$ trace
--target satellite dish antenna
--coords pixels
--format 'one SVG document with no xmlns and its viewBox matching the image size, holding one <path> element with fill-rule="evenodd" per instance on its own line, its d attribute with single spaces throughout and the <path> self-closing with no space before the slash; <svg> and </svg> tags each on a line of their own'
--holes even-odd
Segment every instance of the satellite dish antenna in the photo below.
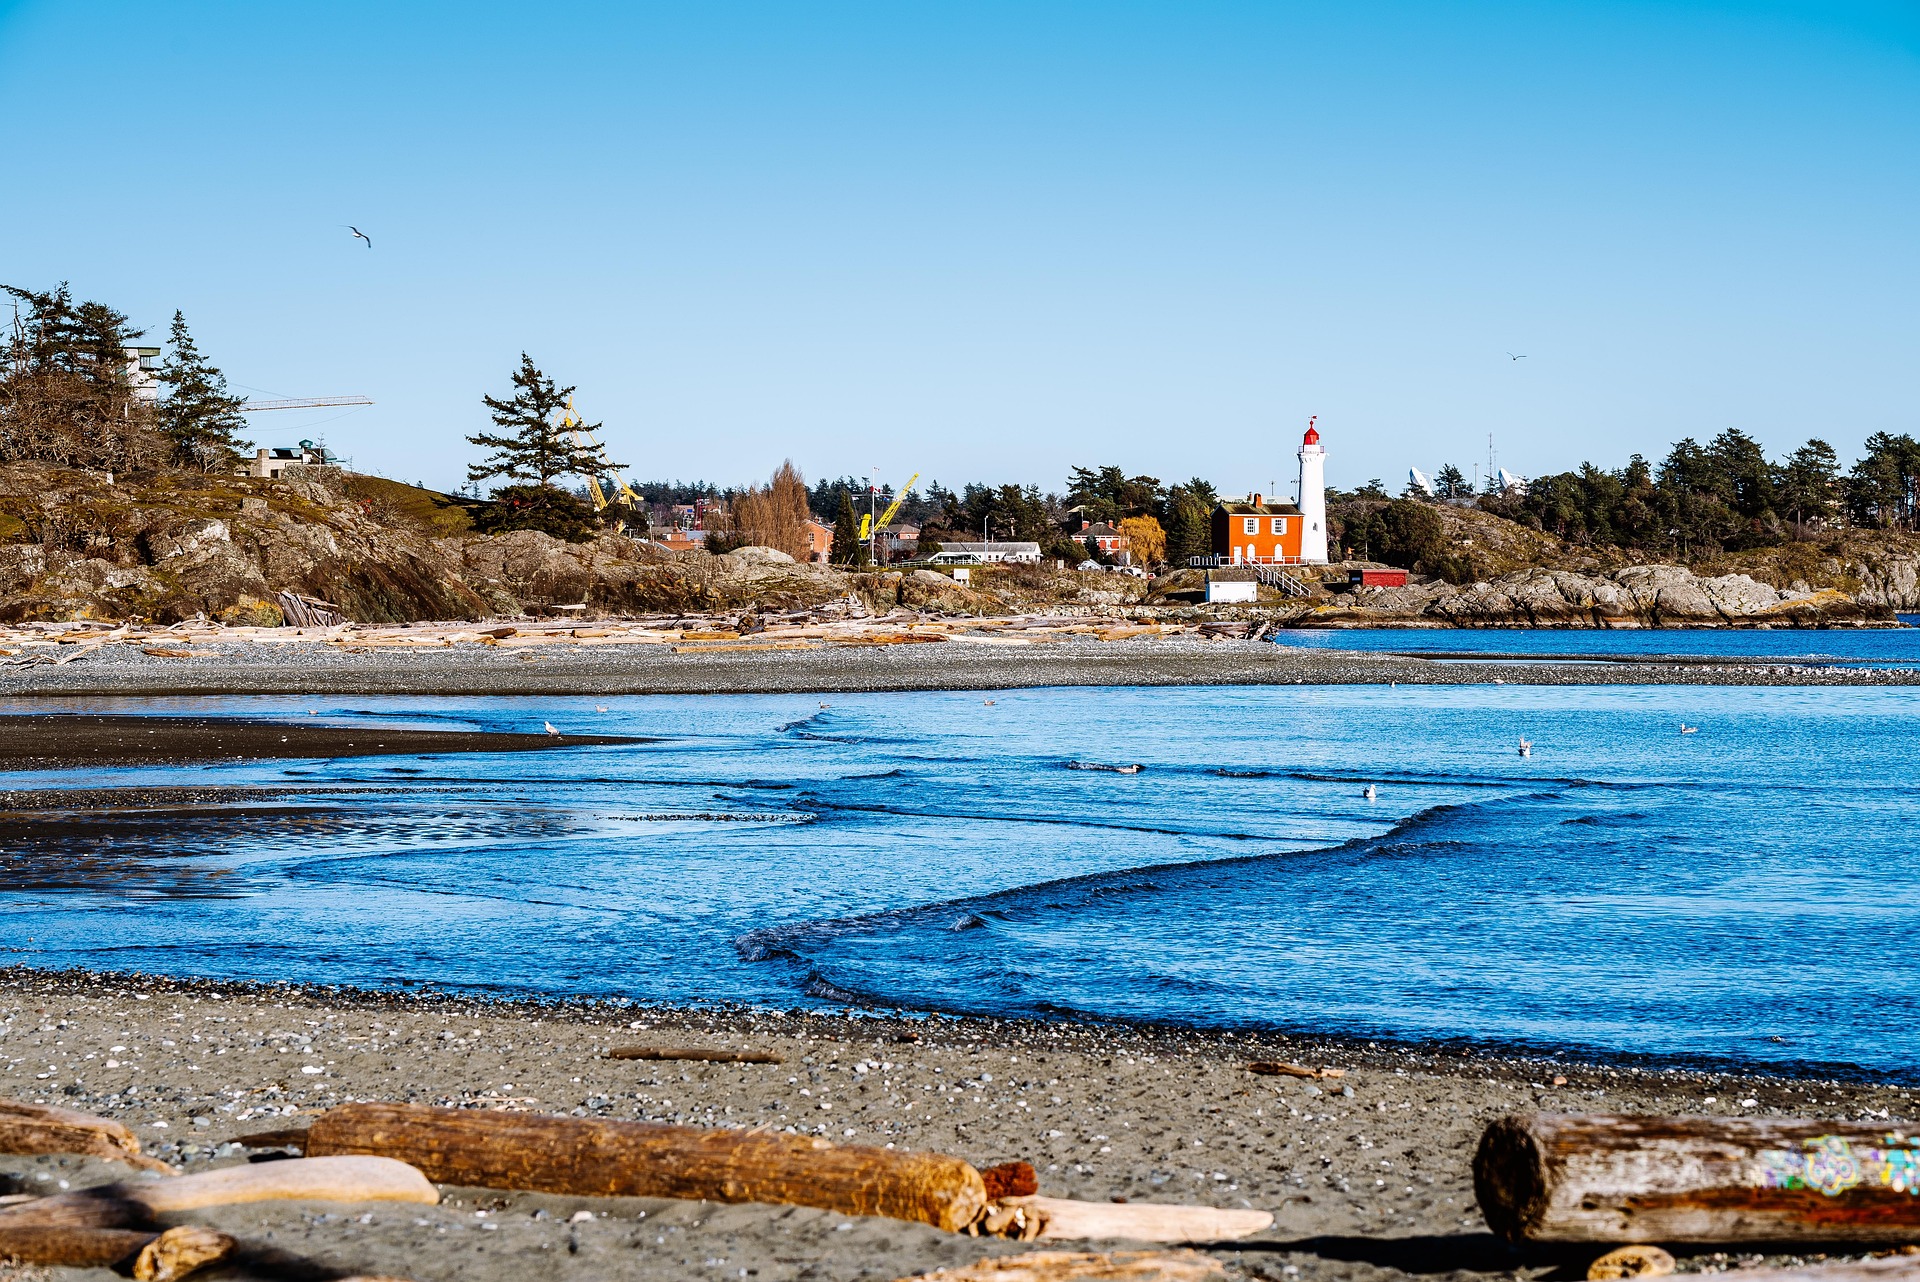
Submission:
<svg viewBox="0 0 1920 1282">
<path fill-rule="evenodd" d="M 1409 486 L 1430 497 L 1435 493 L 1432 483 L 1418 468 L 1409 467 Z"/>
</svg>

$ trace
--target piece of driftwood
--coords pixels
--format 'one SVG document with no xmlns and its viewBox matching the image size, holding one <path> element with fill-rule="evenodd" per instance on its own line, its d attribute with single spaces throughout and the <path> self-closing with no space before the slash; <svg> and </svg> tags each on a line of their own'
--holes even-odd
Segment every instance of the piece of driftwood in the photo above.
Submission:
<svg viewBox="0 0 1920 1282">
<path fill-rule="evenodd" d="M 0 1100 L 0 1153 L 27 1155 L 48 1154 L 76 1154 L 103 1158 L 169 1174 L 173 1173 L 173 1167 L 141 1153 L 138 1138 L 121 1123 L 75 1110 L 11 1100 Z"/>
<path fill-rule="evenodd" d="M 221 1206 L 277 1200 L 384 1201 L 436 1204 L 439 1193 L 416 1168 L 388 1157 L 335 1157 L 297 1159 L 226 1168 L 161 1181 L 116 1183 L 40 1198 L 0 1209 L 0 1230 L 15 1226 L 110 1228 L 141 1227 L 157 1215 Z"/>
<path fill-rule="evenodd" d="M 1485 1130 L 1473 1163 L 1476 1194 L 1490 1228 L 1512 1240 L 1544 1242 L 1910 1242 L 1920 1237 L 1920 1140 L 1896 1128 L 1800 1119 L 1546 1114 L 1498 1118 Z"/>
<path fill-rule="evenodd" d="M 1255 1061 L 1246 1065 L 1246 1071 L 1259 1075 L 1273 1075 L 1312 1079 L 1338 1079 L 1345 1077 L 1345 1070 L 1330 1068 L 1316 1069 L 1279 1061 Z"/>
<path fill-rule="evenodd" d="M 250 1133 L 236 1137 L 234 1142 L 250 1148 L 268 1148 L 291 1147 L 304 1151 L 308 1128 L 298 1127 L 270 1131 Z"/>
<path fill-rule="evenodd" d="M 21 1225 L 0 1225 L 0 1258 L 9 1258 L 23 1263 L 79 1268 L 110 1268 L 132 1259 L 159 1235 L 156 1231 L 142 1231 L 133 1229 L 31 1224 Z"/>
<path fill-rule="evenodd" d="M 167 1229 L 141 1249 L 134 1263 L 132 1271 L 135 1282 L 176 1282 L 205 1267 L 230 1257 L 239 1245 L 234 1238 L 222 1232 L 200 1226 L 184 1225 Z"/>
<path fill-rule="evenodd" d="M 1648 1244 L 1631 1244 L 1605 1253 L 1590 1264 L 1586 1276 L 1589 1282 L 1611 1282 L 1618 1279 L 1663 1276 L 1674 1274 L 1678 1265 L 1675 1258 L 1662 1248 Z"/>
<path fill-rule="evenodd" d="M 1038 1192 L 1037 1172 L 1029 1162 L 1015 1161 L 980 1169 L 980 1173 L 990 1201 L 996 1201 L 1008 1198 L 1029 1196 Z"/>
<path fill-rule="evenodd" d="M 1270 1227 L 1274 1217 L 1266 1211 L 1169 1204 L 1092 1202 L 1034 1196 L 1001 1199 L 982 1217 L 981 1226 L 987 1232 L 1022 1239 L 1091 1239 L 1173 1243 L 1193 1243 L 1232 1240 L 1246 1237 Z"/>
<path fill-rule="evenodd" d="M 1194 1251 L 1091 1253 L 1053 1251 L 991 1258 L 956 1268 L 945 1268 L 896 1282 L 1212 1282 L 1225 1276 L 1221 1263 Z"/>
<path fill-rule="evenodd" d="M 386 1156 L 309 1156 L 304 1158 L 225 1168 L 165 1181 L 111 1186 L 114 1196 L 126 1198 L 156 1214 L 270 1200 L 383 1201 L 436 1204 L 440 1195 L 419 1169 Z"/>
<path fill-rule="evenodd" d="M 622 1060 L 665 1061 L 695 1061 L 721 1063 L 778 1064 L 784 1063 L 783 1057 L 773 1052 L 718 1050 L 714 1049 L 632 1046 L 612 1048 L 606 1052 L 606 1058 Z"/>
<path fill-rule="evenodd" d="M 853 1215 L 889 1216 L 958 1231 L 972 1223 L 986 1206 L 985 1186 L 974 1166 L 954 1157 L 834 1143 L 815 1137 L 513 1112 L 447 1109 L 395 1104 L 346 1104 L 322 1113 L 308 1130 L 307 1154 L 382 1154 L 411 1163 L 436 1182 L 590 1196 L 640 1196 L 806 1205 Z"/>
<path fill-rule="evenodd" d="M 276 595 L 275 600 L 287 625 L 297 627 L 333 627 L 348 621 L 340 607 L 324 601 L 283 590 Z"/>
</svg>

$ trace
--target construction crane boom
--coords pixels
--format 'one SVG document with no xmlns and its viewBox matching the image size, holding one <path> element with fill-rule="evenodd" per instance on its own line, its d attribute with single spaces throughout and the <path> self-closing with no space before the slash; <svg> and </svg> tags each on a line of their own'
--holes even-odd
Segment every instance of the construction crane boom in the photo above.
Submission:
<svg viewBox="0 0 1920 1282">
<path fill-rule="evenodd" d="M 280 399 L 276 400 L 243 402 L 238 408 L 243 413 L 260 411 L 345 406 L 366 406 L 374 404 L 373 400 L 364 396 L 351 395 L 328 397 Z"/>
<path fill-rule="evenodd" d="M 870 513 L 862 517 L 862 523 L 858 537 L 862 542 L 872 538 L 877 539 L 879 531 L 891 523 L 910 493 L 920 474 L 916 472 L 900 490 L 887 509 L 876 518 Z"/>
<path fill-rule="evenodd" d="M 603 448 L 589 431 L 583 429 L 570 397 L 562 419 L 561 427 L 568 432 L 576 448 L 597 453 Z M 592 503 L 596 512 L 603 510 L 610 503 L 600 477 L 588 473 L 586 479 Z M 629 505 L 636 509 L 642 508 L 644 501 L 625 478 L 609 472 L 609 478 Z"/>
</svg>

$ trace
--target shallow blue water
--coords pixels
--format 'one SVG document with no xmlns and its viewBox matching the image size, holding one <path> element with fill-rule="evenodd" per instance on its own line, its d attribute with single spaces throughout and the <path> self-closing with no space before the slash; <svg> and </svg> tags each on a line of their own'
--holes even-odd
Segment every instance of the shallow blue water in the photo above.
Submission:
<svg viewBox="0 0 1920 1282">
<path fill-rule="evenodd" d="M 1518 655 L 1548 659 L 1560 656 L 1702 656 L 1820 666 L 1920 667 L 1920 627 L 1852 629 L 1536 629 L 1530 628 L 1296 629 L 1279 631 L 1269 638 L 1276 644 L 1305 648 L 1380 651 L 1444 656 L 1468 653 Z"/>
<path fill-rule="evenodd" d="M 85 819 L 10 818 L 0 848 L 0 942 L 14 961 L 181 974 L 375 985 L 424 981 L 492 991 L 1063 1014 L 1397 1037 L 1434 1037 L 1778 1066 L 1833 1063 L 1920 1077 L 1920 859 L 1915 850 L 1920 691 L 1852 688 L 1296 687 L 1080 690 L 793 697 L 101 701 L 89 710 L 207 712 L 328 720 L 644 733 L 658 742 L 548 753 L 459 755 L 0 776 L 3 787 L 216 784 L 294 788 L 294 796 Z M 1137 775 L 1066 768 L 1073 762 L 1145 765 Z"/>
</svg>

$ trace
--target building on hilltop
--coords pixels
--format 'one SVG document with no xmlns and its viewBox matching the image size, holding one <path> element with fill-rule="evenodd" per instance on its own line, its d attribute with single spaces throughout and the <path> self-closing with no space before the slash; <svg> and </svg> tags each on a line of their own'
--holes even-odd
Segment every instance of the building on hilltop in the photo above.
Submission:
<svg viewBox="0 0 1920 1282">
<path fill-rule="evenodd" d="M 1216 565 L 1283 564 L 1326 564 L 1328 560 L 1324 486 L 1325 451 L 1311 419 L 1298 456 L 1300 467 L 1298 502 L 1270 501 L 1257 492 L 1245 499 L 1223 499 L 1215 506 L 1211 522 L 1211 562 Z"/>
<path fill-rule="evenodd" d="M 258 478 L 278 479 L 287 468 L 299 466 L 344 466 L 344 461 L 327 449 L 326 445 L 303 439 L 296 447 L 258 448 L 252 463 L 246 466 L 243 474 Z"/>
<path fill-rule="evenodd" d="M 1102 555 L 1119 565 L 1131 565 L 1130 537 L 1112 524 L 1105 521 L 1084 526 L 1075 533 L 1075 539 L 1084 545 L 1089 539 Z"/>
</svg>

